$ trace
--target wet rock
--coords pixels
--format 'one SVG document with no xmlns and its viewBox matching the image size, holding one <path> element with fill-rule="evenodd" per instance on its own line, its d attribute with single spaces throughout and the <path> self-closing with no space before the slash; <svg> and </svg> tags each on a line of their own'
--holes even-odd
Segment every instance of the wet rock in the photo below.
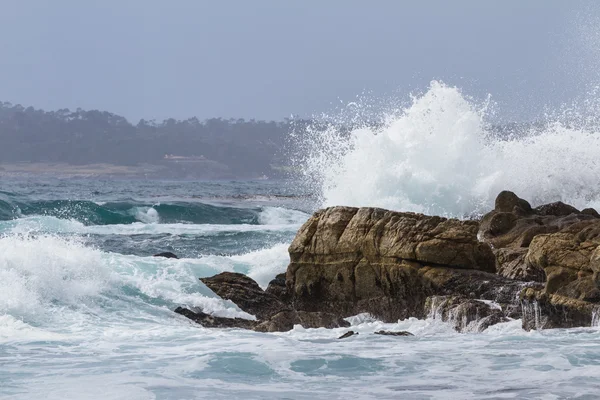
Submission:
<svg viewBox="0 0 600 400">
<path fill-rule="evenodd" d="M 186 317 L 195 322 L 207 328 L 230 328 L 253 329 L 257 323 L 256 321 L 238 318 L 228 318 L 218 317 L 207 314 L 200 310 L 193 310 L 182 307 L 177 307 L 175 312 Z"/>
<path fill-rule="evenodd" d="M 358 333 L 353 331 L 348 331 L 339 337 L 338 339 L 344 339 L 350 337 L 354 335 L 358 335 Z"/>
<path fill-rule="evenodd" d="M 253 328 L 257 331 L 264 332 L 283 332 L 293 329 L 294 325 L 299 325 L 306 329 L 315 328 L 325 328 L 330 329 L 350 326 L 350 324 L 338 315 L 333 313 L 321 312 L 310 312 L 291 310 L 287 310 L 279 313 L 264 321 L 262 321 Z"/>
<path fill-rule="evenodd" d="M 544 270 L 547 277 L 544 292 L 548 294 L 554 294 L 580 300 L 592 302 L 600 302 L 600 281 L 598 272 L 600 272 L 600 221 L 595 219 L 591 221 L 586 221 L 571 225 L 556 233 L 536 236 L 532 242 L 526 257 L 527 264 Z"/>
<path fill-rule="evenodd" d="M 233 302 L 242 310 L 250 314 L 255 315 L 258 320 L 265 320 L 282 311 L 291 308 L 271 293 L 267 293 L 261 289 L 259 285 L 252 279 L 245 275 L 238 273 L 224 272 L 212 277 L 204 278 L 199 278 L 205 285 L 222 298 Z"/>
<path fill-rule="evenodd" d="M 160 252 L 162 253 L 155 254 L 154 257 L 158 257 L 169 258 L 178 259 L 178 256 L 171 252 Z"/>
<path fill-rule="evenodd" d="M 366 312 L 386 322 L 392 322 L 409 317 L 423 317 L 424 300 L 438 289 L 433 281 L 426 274 L 433 276 L 432 270 L 442 270 L 449 274 L 475 270 L 495 272 L 495 258 L 489 246 L 477 240 L 478 223 L 474 221 L 462 221 L 411 213 L 402 213 L 373 208 L 332 207 L 315 213 L 302 227 L 289 248 L 291 261 L 285 278 L 296 310 L 330 312 L 345 317 Z"/>
<path fill-rule="evenodd" d="M 407 331 L 387 331 L 381 330 L 373 333 L 377 335 L 394 336 L 414 336 L 413 334 Z"/>
<path fill-rule="evenodd" d="M 291 301 L 291 297 L 286 285 L 286 273 L 281 273 L 276 276 L 273 280 L 271 280 L 265 292 L 266 293 L 273 296 L 281 301 L 286 304 L 287 304 Z"/>
<path fill-rule="evenodd" d="M 429 311 L 429 317 L 450 323 L 458 332 L 482 332 L 490 326 L 501 322 L 505 322 L 509 320 L 504 314 L 502 307 L 498 304 L 471 299 L 460 296 L 431 296 L 428 300 L 425 306 Z"/>
<path fill-rule="evenodd" d="M 580 214 L 580 211 L 574 207 L 559 201 L 553 203 L 542 205 L 535 208 L 536 214 L 547 216 L 549 215 L 554 216 L 567 216 L 573 214 Z"/>
<path fill-rule="evenodd" d="M 518 211 L 518 212 L 529 213 L 532 209 L 530 204 L 525 200 L 518 197 L 515 193 L 508 191 L 503 191 L 498 194 L 495 200 L 495 211 L 500 212 L 512 213 Z"/>
<path fill-rule="evenodd" d="M 540 329 L 584 327 L 597 324 L 598 315 L 600 315 L 600 305 L 555 294 L 549 294 L 542 291 L 529 288 L 523 291 L 521 298 L 523 310 L 523 329 L 527 330 Z"/>
</svg>

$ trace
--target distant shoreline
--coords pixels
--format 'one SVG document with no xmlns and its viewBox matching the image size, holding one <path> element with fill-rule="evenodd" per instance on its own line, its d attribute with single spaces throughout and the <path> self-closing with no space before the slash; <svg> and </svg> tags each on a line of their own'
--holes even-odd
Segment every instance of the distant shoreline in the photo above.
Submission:
<svg viewBox="0 0 600 400">
<path fill-rule="evenodd" d="M 70 179 L 94 178 L 107 179 L 135 179 L 162 180 L 166 179 L 185 180 L 199 179 L 206 180 L 269 180 L 270 178 L 263 175 L 254 177 L 242 177 L 231 174 L 215 174 L 212 170 L 200 171 L 196 170 L 191 174 L 182 174 L 178 171 L 174 171 L 166 164 L 142 164 L 134 166 L 130 166 L 102 163 L 75 165 L 63 163 L 20 162 L 18 163 L 0 163 L 0 178 L 29 178 L 40 177 Z"/>
</svg>

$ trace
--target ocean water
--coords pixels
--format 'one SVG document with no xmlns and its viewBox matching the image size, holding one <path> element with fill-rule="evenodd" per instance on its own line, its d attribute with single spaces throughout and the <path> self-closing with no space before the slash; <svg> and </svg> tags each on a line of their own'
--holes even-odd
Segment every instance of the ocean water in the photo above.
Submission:
<svg viewBox="0 0 600 400">
<path fill-rule="evenodd" d="M 206 329 L 172 312 L 178 306 L 198 306 L 218 316 L 255 318 L 215 295 L 197 279 L 224 271 L 245 272 L 263 286 L 288 266 L 287 247 L 300 226 L 317 206 L 337 204 L 373 205 L 462 217 L 487 211 L 499 189 L 511 189 L 536 204 L 560 199 L 580 207 L 598 204 L 598 139 L 592 127 L 566 125 L 554 120 L 540 131 L 527 132 L 512 138 L 493 136 L 485 123 L 485 108 L 462 95 L 459 90 L 434 81 L 432 87 L 378 130 L 360 129 L 343 136 L 331 128 L 307 139 L 308 155 L 298 162 L 305 178 L 299 181 L 199 182 L 4 179 L 0 183 L 0 399 L 318 399 L 322 398 L 391 399 L 596 399 L 600 390 L 600 332 L 599 327 L 523 332 L 520 319 L 496 325 L 481 333 L 458 333 L 437 319 L 410 319 L 387 325 L 362 314 L 349 319 L 353 327 L 333 330 L 296 328 L 289 332 L 268 334 L 226 329 Z M 386 337 L 372 334 L 381 329 L 410 331 L 414 337 Z M 179 254 L 180 260 L 151 257 L 162 250 Z M 344 340 L 336 340 L 350 328 L 360 334 Z"/>
</svg>

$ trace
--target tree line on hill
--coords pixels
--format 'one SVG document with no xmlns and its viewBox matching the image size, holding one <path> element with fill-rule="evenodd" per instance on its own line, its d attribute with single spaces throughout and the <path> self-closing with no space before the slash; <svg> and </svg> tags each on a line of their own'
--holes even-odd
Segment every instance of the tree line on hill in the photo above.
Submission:
<svg viewBox="0 0 600 400">
<path fill-rule="evenodd" d="M 142 164 L 158 164 L 168 162 L 166 155 L 171 155 L 180 160 L 204 160 L 200 169 L 220 169 L 224 176 L 237 177 L 248 177 L 281 175 L 281 169 L 287 165 L 285 152 L 289 132 L 296 127 L 308 124 L 306 120 L 294 121 L 287 119 L 282 122 L 213 118 L 202 121 L 194 117 L 184 120 L 167 119 L 161 122 L 141 120 L 135 125 L 123 117 L 106 111 L 61 109 L 56 111 L 46 111 L 0 101 L 0 163 L 32 162 L 65 163 L 77 165 L 103 163 L 132 166 Z"/>
</svg>

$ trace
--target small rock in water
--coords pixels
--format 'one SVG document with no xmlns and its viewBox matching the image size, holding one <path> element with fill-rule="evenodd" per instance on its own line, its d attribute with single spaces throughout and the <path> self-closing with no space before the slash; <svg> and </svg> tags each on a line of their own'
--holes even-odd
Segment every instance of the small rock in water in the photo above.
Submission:
<svg viewBox="0 0 600 400">
<path fill-rule="evenodd" d="M 350 331 L 347 332 L 338 338 L 339 339 L 344 339 L 354 335 L 358 335 L 358 332 Z"/>
<path fill-rule="evenodd" d="M 374 333 L 375 334 L 379 335 L 394 336 L 414 336 L 413 334 L 407 331 L 387 331 L 381 330 Z"/>
<path fill-rule="evenodd" d="M 155 254 L 154 257 L 158 257 L 171 258 L 178 259 L 179 257 L 173 253 L 171 252 L 163 252 L 161 253 Z"/>
</svg>

